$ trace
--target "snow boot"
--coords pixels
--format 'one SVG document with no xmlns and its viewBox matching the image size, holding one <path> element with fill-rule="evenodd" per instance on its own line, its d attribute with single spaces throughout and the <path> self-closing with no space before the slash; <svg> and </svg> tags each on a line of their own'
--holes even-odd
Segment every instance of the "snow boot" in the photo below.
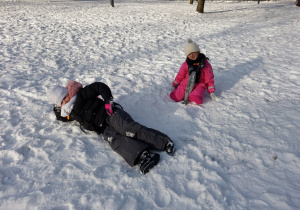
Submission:
<svg viewBox="0 0 300 210">
<path fill-rule="evenodd" d="M 158 162 L 160 158 L 160 154 L 150 152 L 146 150 L 140 155 L 140 160 L 139 164 L 140 168 L 140 172 L 141 174 L 145 174 L 149 172 Z"/>
<path fill-rule="evenodd" d="M 165 146 L 165 151 L 166 151 L 168 155 L 173 155 L 174 151 L 174 145 L 173 141 L 169 140 L 168 140 Z"/>
</svg>

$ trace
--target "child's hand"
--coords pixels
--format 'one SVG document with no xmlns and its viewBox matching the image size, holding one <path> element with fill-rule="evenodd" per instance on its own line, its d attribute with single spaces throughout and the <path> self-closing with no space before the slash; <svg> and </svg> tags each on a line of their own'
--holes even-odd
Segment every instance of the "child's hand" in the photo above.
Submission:
<svg viewBox="0 0 300 210">
<path fill-rule="evenodd" d="M 221 96 L 217 96 L 213 93 L 210 93 L 211 100 L 215 101 L 219 101 L 223 98 Z"/>
<path fill-rule="evenodd" d="M 105 107 L 106 111 L 109 116 L 112 116 L 114 112 L 113 111 L 114 104 L 112 100 L 113 99 L 108 99 L 110 100 L 106 100 Z"/>
<path fill-rule="evenodd" d="M 217 96 L 213 93 L 211 93 L 210 96 L 211 100 L 216 101 L 217 100 Z"/>
</svg>

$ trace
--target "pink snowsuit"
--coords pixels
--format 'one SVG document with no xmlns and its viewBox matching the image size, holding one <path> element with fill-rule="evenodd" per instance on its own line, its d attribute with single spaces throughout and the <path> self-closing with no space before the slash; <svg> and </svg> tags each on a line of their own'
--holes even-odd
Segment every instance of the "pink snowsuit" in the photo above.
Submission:
<svg viewBox="0 0 300 210">
<path fill-rule="evenodd" d="M 199 105 L 203 103 L 203 96 L 205 92 L 206 88 L 207 89 L 209 93 L 213 93 L 215 91 L 213 70 L 211 64 L 206 59 L 205 64 L 205 65 L 201 71 L 200 80 L 198 84 L 195 84 L 195 86 L 191 93 L 189 95 L 189 100 L 190 102 L 194 102 Z M 186 61 L 185 61 L 180 68 L 180 69 L 173 83 L 178 84 L 179 84 L 177 88 L 173 91 L 170 94 L 170 98 L 175 101 L 178 102 L 183 100 L 185 95 L 186 88 L 188 81 L 188 65 Z"/>
</svg>

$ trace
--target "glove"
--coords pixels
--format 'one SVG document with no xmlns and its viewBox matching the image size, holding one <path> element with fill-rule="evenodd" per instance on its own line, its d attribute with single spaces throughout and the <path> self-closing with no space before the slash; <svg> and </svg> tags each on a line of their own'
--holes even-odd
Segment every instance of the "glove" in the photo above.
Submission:
<svg viewBox="0 0 300 210">
<path fill-rule="evenodd" d="M 64 122 L 65 122 L 69 121 L 68 117 L 62 117 L 61 115 L 61 111 L 60 107 L 56 107 L 56 105 L 53 109 L 55 115 L 57 120 Z"/>
<path fill-rule="evenodd" d="M 109 116 L 112 116 L 114 112 L 113 111 L 114 104 L 112 100 L 113 99 L 110 99 L 106 101 L 105 106 L 106 111 Z"/>
<path fill-rule="evenodd" d="M 211 100 L 216 101 L 217 99 L 216 95 L 214 93 L 210 93 Z"/>
<path fill-rule="evenodd" d="M 178 86 L 178 82 L 177 84 L 174 80 L 172 83 L 172 86 L 176 88 Z"/>
</svg>

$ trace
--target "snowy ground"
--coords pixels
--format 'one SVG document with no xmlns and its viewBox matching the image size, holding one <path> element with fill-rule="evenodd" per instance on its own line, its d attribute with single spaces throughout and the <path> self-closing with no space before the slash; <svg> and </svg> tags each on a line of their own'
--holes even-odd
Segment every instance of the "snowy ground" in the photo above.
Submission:
<svg viewBox="0 0 300 210">
<path fill-rule="evenodd" d="M 300 26 L 300 8 L 293 6 L 295 2 L 206 2 L 204 15 L 195 12 L 196 6 L 185 2 L 142 1 L 129 3 L 115 1 L 115 9 L 106 2 L 10 2 L 0 1 L 0 8 L 0 182 L 0 209 L 37 209 L 42 210 L 55 209 L 60 210 L 83 209 L 178 209 L 182 210 L 201 209 L 300 209 L 300 70 L 300 46 L 299 42 Z M 46 101 L 45 92 L 51 84 L 65 85 L 71 78 L 86 85 L 95 81 L 105 82 L 112 88 L 115 99 L 139 122 L 168 134 L 176 142 L 177 154 L 170 158 L 165 152 L 161 152 L 161 161 L 148 175 L 139 175 L 138 168 L 130 168 L 121 157 L 114 153 L 102 138 L 93 133 L 84 134 L 76 123 L 66 124 L 56 121 L 50 104 Z M 188 36 L 196 41 L 203 52 L 209 57 L 214 70 L 217 90 L 216 94 L 222 97 L 222 101 L 212 102 L 206 94 L 203 106 L 185 105 L 172 102 L 169 98 L 172 82 L 184 58 L 183 47 Z"/>
</svg>

